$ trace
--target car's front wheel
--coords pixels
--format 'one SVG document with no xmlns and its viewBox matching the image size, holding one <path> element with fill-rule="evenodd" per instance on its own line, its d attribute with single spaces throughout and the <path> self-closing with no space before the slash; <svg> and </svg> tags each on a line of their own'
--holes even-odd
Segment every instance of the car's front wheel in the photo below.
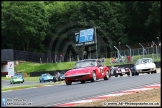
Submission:
<svg viewBox="0 0 162 108">
<path fill-rule="evenodd" d="M 130 70 L 127 74 L 127 76 L 130 76 Z"/>
<path fill-rule="evenodd" d="M 114 76 L 117 77 L 118 77 L 118 72 L 117 74 L 115 70 L 114 72 Z"/>
<path fill-rule="evenodd" d="M 156 69 L 154 72 L 155 73 L 157 73 Z"/>
<path fill-rule="evenodd" d="M 106 71 L 106 76 L 105 74 L 104 80 L 109 80 L 109 73 L 110 72 Z"/>
<path fill-rule="evenodd" d="M 96 74 L 93 70 L 92 75 L 92 77 L 91 82 L 95 82 L 96 80 Z"/>
<path fill-rule="evenodd" d="M 85 83 L 85 81 L 81 81 L 81 83 Z"/>
<path fill-rule="evenodd" d="M 12 84 L 12 82 L 9 83 Z"/>
<path fill-rule="evenodd" d="M 57 81 L 55 77 L 53 77 L 53 82 L 56 82 Z"/>
<path fill-rule="evenodd" d="M 66 85 L 71 85 L 72 83 L 72 82 L 65 80 Z"/>
</svg>

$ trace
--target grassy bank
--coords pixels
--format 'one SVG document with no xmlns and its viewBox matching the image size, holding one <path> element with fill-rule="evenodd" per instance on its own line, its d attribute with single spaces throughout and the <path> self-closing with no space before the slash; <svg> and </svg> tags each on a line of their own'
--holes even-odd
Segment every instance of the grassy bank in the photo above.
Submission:
<svg viewBox="0 0 162 108">
<path fill-rule="evenodd" d="M 44 63 L 44 64 L 29 62 L 24 62 L 16 66 L 15 65 L 15 70 L 16 72 L 20 72 L 27 73 L 29 75 L 30 72 L 45 71 L 60 70 L 66 70 L 71 69 L 73 68 L 76 61 L 71 61 L 73 62 L 67 62 L 51 63 Z M 106 57 L 105 62 L 104 64 L 108 66 L 118 65 L 116 64 L 118 63 L 110 64 L 110 59 L 112 58 L 107 58 Z M 138 56 L 133 56 L 133 62 L 130 64 L 134 64 L 135 63 L 137 59 L 141 58 L 144 56 L 140 55 Z M 154 56 L 150 54 L 151 55 L 145 55 L 144 57 L 149 58 L 151 58 Z M 160 57 L 158 60 L 155 58 L 154 57 L 154 61 L 161 61 Z M 126 63 L 120 63 L 121 65 L 124 64 L 129 64 L 125 62 Z"/>
<path fill-rule="evenodd" d="M 53 83 L 47 84 L 48 83 L 40 84 L 26 85 L 23 85 L 15 87 L 1 87 L 1 91 L 5 91 L 14 90 L 18 90 L 26 88 L 39 87 L 41 87 L 47 85 L 52 85 L 63 84 L 64 82 L 65 81 L 60 81 L 58 82 Z"/>
<path fill-rule="evenodd" d="M 39 77 L 24 77 L 25 81 L 30 81 L 39 82 Z M 2 77 L 1 76 L 1 80 L 10 80 L 10 78 Z"/>
</svg>

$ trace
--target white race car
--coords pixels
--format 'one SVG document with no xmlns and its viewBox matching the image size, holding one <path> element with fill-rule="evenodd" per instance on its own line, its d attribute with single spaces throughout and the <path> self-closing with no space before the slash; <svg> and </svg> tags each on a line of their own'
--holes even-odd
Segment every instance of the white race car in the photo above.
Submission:
<svg viewBox="0 0 162 108">
<path fill-rule="evenodd" d="M 132 71 L 132 76 L 137 75 L 139 75 L 139 73 L 146 73 L 150 74 L 150 72 L 153 73 L 157 73 L 156 68 L 156 64 L 154 63 L 152 58 L 141 58 L 143 59 L 138 59 L 135 64 L 134 67 L 135 71 Z"/>
</svg>

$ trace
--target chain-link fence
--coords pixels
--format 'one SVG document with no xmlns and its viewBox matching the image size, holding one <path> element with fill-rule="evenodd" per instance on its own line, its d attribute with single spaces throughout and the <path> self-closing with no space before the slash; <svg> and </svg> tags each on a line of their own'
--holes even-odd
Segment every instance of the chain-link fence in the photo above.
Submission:
<svg viewBox="0 0 162 108">
<path fill-rule="evenodd" d="M 83 59 L 88 58 L 92 58 L 92 59 L 97 57 L 95 52 L 84 56 L 80 55 L 63 55 L 61 54 L 59 55 L 51 53 L 52 54 L 42 53 L 31 53 L 33 52 L 22 51 L 14 50 L 14 60 L 21 60 L 34 62 L 43 63 L 47 63 L 62 62 L 66 62 L 77 61 L 81 59 L 84 57 Z M 135 44 L 136 45 L 131 45 L 131 50 L 126 47 L 118 47 L 120 55 L 123 57 L 123 61 L 124 63 L 127 59 L 126 57 L 130 56 L 133 58 L 130 60 L 134 60 L 134 56 L 136 58 L 143 58 L 150 57 L 157 61 L 161 60 L 161 50 L 160 46 L 154 46 L 151 44 L 147 43 L 143 43 L 141 44 L 145 47 L 144 48 L 140 48 L 139 45 Z M 114 57 L 118 58 L 118 54 L 117 51 L 112 51 L 114 52 L 102 53 L 98 52 L 100 56 L 106 58 L 110 58 Z M 153 47 L 148 47 L 148 46 L 152 46 Z"/>
</svg>

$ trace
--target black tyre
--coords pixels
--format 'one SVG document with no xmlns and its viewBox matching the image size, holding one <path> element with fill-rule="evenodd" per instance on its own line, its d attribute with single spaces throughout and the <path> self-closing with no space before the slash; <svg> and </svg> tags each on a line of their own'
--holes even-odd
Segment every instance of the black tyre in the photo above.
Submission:
<svg viewBox="0 0 162 108">
<path fill-rule="evenodd" d="M 72 83 L 72 82 L 65 80 L 66 85 L 71 85 Z"/>
<path fill-rule="evenodd" d="M 55 77 L 53 77 L 53 82 L 56 82 L 57 81 Z"/>
<path fill-rule="evenodd" d="M 81 81 L 81 83 L 85 83 L 85 81 Z"/>
<path fill-rule="evenodd" d="M 128 71 L 127 76 L 130 76 L 130 72 L 129 73 Z"/>
<path fill-rule="evenodd" d="M 12 82 L 9 83 L 12 84 Z"/>
<path fill-rule="evenodd" d="M 136 75 L 134 74 L 136 73 L 132 72 L 132 76 Z"/>
<path fill-rule="evenodd" d="M 105 74 L 104 80 L 109 80 L 109 76 L 110 78 L 109 74 L 109 73 L 110 72 L 106 71 L 106 76 Z"/>
<path fill-rule="evenodd" d="M 40 84 L 42 82 L 40 79 Z"/>
<path fill-rule="evenodd" d="M 114 76 L 117 77 L 118 77 L 118 72 L 117 74 L 115 70 L 114 72 Z"/>
<path fill-rule="evenodd" d="M 150 72 L 147 73 L 150 74 Z"/>
<path fill-rule="evenodd" d="M 120 76 L 123 76 L 122 72 L 121 74 L 120 72 Z"/>
<path fill-rule="evenodd" d="M 93 70 L 92 75 L 92 77 L 91 82 L 95 82 L 96 80 L 96 74 Z"/>
<path fill-rule="evenodd" d="M 154 72 L 155 73 L 157 73 L 156 69 Z"/>
<path fill-rule="evenodd" d="M 138 76 L 140 74 L 137 72 L 135 72 L 135 75 Z"/>
</svg>

